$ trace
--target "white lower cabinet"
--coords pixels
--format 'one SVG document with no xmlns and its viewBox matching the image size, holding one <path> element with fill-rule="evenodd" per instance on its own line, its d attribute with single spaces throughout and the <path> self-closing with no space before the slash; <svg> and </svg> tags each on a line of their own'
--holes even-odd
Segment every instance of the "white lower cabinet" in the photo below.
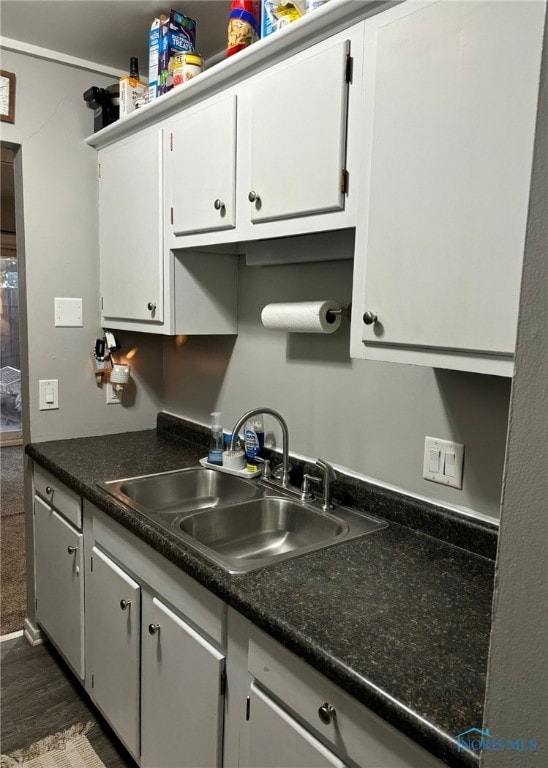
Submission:
<svg viewBox="0 0 548 768">
<path fill-rule="evenodd" d="M 140 634 L 141 612 L 140 608 L 141 592 L 139 585 L 101 551 L 93 546 L 91 567 L 86 586 L 86 637 L 87 671 L 91 684 L 91 696 L 134 758 L 139 756 L 139 704 Z"/>
<path fill-rule="evenodd" d="M 345 764 L 265 693 L 252 683 L 250 695 L 249 756 L 246 765 L 250 768 L 326 768 L 333 766 L 344 768 Z"/>
<path fill-rule="evenodd" d="M 34 498 L 34 535 L 36 619 L 56 646 L 73 670 L 83 679 L 84 675 L 84 658 L 83 627 L 84 623 L 83 534 L 77 530 L 36 494 Z"/>
<path fill-rule="evenodd" d="M 225 657 L 187 623 L 156 598 L 143 592 L 142 619 L 141 722 L 141 765 L 147 768 L 167 768 L 174 765 L 180 768 L 211 768 L 222 765 L 223 705 L 224 701 Z"/>
<path fill-rule="evenodd" d="M 87 538 L 86 553 L 86 687 L 89 694 L 131 754 L 143 768 L 220 768 L 222 764 L 223 734 L 225 703 L 225 655 L 223 647 L 225 607 L 223 603 L 138 539 L 87 503 L 84 524 Z"/>
</svg>

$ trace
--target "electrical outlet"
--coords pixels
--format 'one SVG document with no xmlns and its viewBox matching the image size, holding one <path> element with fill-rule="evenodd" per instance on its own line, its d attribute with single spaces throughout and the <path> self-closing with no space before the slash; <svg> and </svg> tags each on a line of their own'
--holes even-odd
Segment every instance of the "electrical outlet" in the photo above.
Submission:
<svg viewBox="0 0 548 768">
<path fill-rule="evenodd" d="M 452 487 L 462 489 L 464 445 L 450 441 L 425 436 L 423 468 L 423 477 L 427 480 Z"/>
<path fill-rule="evenodd" d="M 110 382 L 106 382 L 106 404 L 121 404 L 121 396 L 122 390 L 117 390 L 114 385 Z"/>
</svg>

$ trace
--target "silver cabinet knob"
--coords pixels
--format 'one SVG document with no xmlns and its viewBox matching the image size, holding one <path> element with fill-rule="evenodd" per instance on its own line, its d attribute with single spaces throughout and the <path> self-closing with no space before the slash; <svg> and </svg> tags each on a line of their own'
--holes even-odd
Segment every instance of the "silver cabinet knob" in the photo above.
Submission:
<svg viewBox="0 0 548 768">
<path fill-rule="evenodd" d="M 249 192 L 248 197 L 249 202 L 253 203 L 256 202 L 260 202 L 260 196 L 253 190 Z"/>
<path fill-rule="evenodd" d="M 122 611 L 124 611 L 128 609 L 131 605 L 131 600 L 120 599 L 120 607 Z"/>
<path fill-rule="evenodd" d="M 215 210 L 220 211 L 224 209 L 225 208 L 225 204 L 224 203 L 221 199 L 217 198 L 214 202 L 214 206 Z"/>
<path fill-rule="evenodd" d="M 156 303 L 150 302 L 148 302 L 147 306 L 148 310 L 152 312 L 156 310 Z"/>
<path fill-rule="evenodd" d="M 157 634 L 160 630 L 160 625 L 158 624 L 149 624 L 148 628 L 149 634 L 153 635 Z"/>
<path fill-rule="evenodd" d="M 373 324 L 377 322 L 378 318 L 377 314 L 369 311 L 368 311 L 363 314 L 363 320 L 364 324 L 369 325 Z"/>
<path fill-rule="evenodd" d="M 331 723 L 335 719 L 336 715 L 336 711 L 334 707 L 327 702 L 325 702 L 318 710 L 318 714 L 321 721 L 326 725 Z"/>
<path fill-rule="evenodd" d="M 73 554 L 77 551 L 77 547 L 70 545 L 67 548 L 68 555 L 69 554 Z"/>
<path fill-rule="evenodd" d="M 47 485 L 45 490 L 47 495 L 51 495 L 54 493 L 55 489 L 55 488 L 49 485 Z"/>
</svg>

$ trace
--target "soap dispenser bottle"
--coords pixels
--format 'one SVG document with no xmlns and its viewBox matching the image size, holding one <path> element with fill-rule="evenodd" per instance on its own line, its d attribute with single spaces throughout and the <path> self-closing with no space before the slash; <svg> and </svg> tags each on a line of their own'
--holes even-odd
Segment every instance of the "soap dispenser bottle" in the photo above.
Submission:
<svg viewBox="0 0 548 768">
<path fill-rule="evenodd" d="M 210 442 L 208 456 L 208 463 L 221 466 L 223 462 L 223 435 L 222 426 L 220 422 L 221 414 L 220 412 L 213 412 L 210 414 L 212 418 Z"/>
</svg>

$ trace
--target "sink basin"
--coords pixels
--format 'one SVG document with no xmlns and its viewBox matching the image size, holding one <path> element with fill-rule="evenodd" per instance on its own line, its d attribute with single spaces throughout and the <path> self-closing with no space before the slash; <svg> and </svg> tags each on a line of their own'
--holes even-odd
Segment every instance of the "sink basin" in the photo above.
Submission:
<svg viewBox="0 0 548 768">
<path fill-rule="evenodd" d="M 341 507 L 332 514 L 285 497 L 264 496 L 250 501 L 191 514 L 172 522 L 172 528 L 179 528 L 181 534 L 217 564 L 232 573 L 243 573 L 306 553 L 386 527 L 386 522 Z"/>
<path fill-rule="evenodd" d="M 214 509 L 190 515 L 178 523 L 182 531 L 210 549 L 230 560 L 263 559 L 313 546 L 331 540 L 348 531 L 348 525 L 338 518 L 318 512 L 301 504 L 285 498 L 266 497 L 225 508 Z"/>
<path fill-rule="evenodd" d="M 257 496 L 259 492 L 255 484 L 242 478 L 203 468 L 190 468 L 175 471 L 100 483 L 99 486 L 124 503 L 148 515 L 155 516 L 168 516 L 179 515 L 185 512 L 211 508 L 217 505 L 243 501 Z"/>
<path fill-rule="evenodd" d="M 370 533 L 387 526 L 386 522 L 345 507 L 336 507 L 333 513 L 324 513 L 317 503 L 305 503 L 282 492 L 265 490 L 254 481 L 205 468 L 198 467 L 105 482 L 97 484 L 121 502 L 141 513 L 230 573 L 244 573 Z"/>
</svg>

